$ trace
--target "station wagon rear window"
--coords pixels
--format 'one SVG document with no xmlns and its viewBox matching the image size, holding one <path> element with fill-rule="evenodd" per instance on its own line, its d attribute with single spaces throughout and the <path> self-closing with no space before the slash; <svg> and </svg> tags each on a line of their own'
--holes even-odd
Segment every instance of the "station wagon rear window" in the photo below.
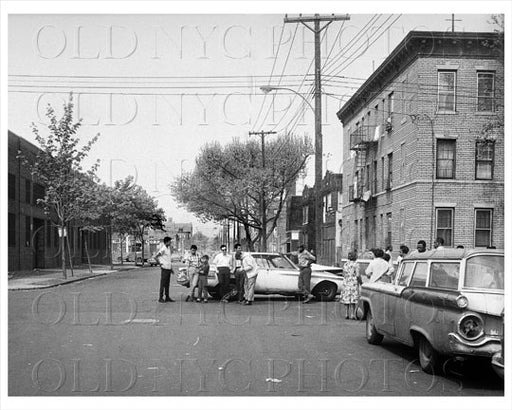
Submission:
<svg viewBox="0 0 512 410">
<path fill-rule="evenodd" d="M 431 265 L 430 281 L 429 284 L 430 287 L 446 289 L 458 289 L 460 263 L 456 262 L 432 262 Z"/>
<path fill-rule="evenodd" d="M 466 268 L 464 284 L 465 288 L 491 289 L 502 290 L 504 289 L 504 257 L 499 255 L 482 255 L 469 258 L 466 263 Z"/>
</svg>

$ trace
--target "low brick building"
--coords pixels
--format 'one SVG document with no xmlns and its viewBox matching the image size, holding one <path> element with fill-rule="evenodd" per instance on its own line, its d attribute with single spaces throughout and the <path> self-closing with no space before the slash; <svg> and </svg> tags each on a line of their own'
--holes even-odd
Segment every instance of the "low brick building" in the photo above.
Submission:
<svg viewBox="0 0 512 410">
<path fill-rule="evenodd" d="M 393 246 L 396 251 L 401 243 L 415 248 L 417 241 L 423 238 L 429 248 L 437 236 L 443 237 L 447 247 L 462 245 L 467 248 L 493 246 L 504 248 L 504 137 L 503 133 L 504 87 L 503 44 L 499 33 L 413 32 L 409 33 L 387 58 L 337 113 L 343 125 L 343 173 L 345 181 L 342 211 L 342 254 L 352 249 L 362 252 L 373 247 Z"/>
<path fill-rule="evenodd" d="M 35 156 L 40 148 L 8 130 L 8 272 L 34 270 L 32 269 L 61 267 L 60 239 L 55 217 L 44 212 L 41 206 L 37 205 L 37 199 L 45 196 L 45 187 L 37 182 L 26 167 L 18 157 L 19 152 L 29 160 Z M 83 232 L 73 224 L 69 224 L 67 229 L 73 264 L 87 263 L 87 256 L 85 250 L 86 241 L 91 262 L 97 264 L 105 264 L 110 262 L 110 257 L 106 232 Z"/>
</svg>

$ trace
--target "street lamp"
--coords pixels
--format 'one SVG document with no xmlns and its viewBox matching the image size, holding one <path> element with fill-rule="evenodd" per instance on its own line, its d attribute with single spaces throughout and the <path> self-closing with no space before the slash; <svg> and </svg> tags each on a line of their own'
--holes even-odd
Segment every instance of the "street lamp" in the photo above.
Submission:
<svg viewBox="0 0 512 410">
<path fill-rule="evenodd" d="M 291 92 L 298 96 L 308 105 L 311 110 L 315 113 L 315 110 L 311 104 L 303 95 L 292 89 L 291 88 L 274 86 L 261 86 L 260 89 L 264 94 L 267 94 L 273 91 L 284 90 L 290 91 Z"/>
<path fill-rule="evenodd" d="M 322 202 L 320 198 L 322 175 L 322 166 L 323 156 L 321 122 L 321 112 L 320 87 L 318 83 L 315 92 L 315 107 L 301 94 L 291 88 L 276 86 L 261 86 L 260 89 L 263 93 L 267 94 L 272 91 L 285 90 L 289 91 L 298 96 L 304 101 L 313 112 L 315 117 L 315 198 L 314 202 L 315 214 L 315 224 L 314 228 L 315 234 L 315 248 L 316 254 L 320 256 L 322 255 L 320 238 L 321 238 L 321 231 L 322 217 L 321 206 Z"/>
</svg>

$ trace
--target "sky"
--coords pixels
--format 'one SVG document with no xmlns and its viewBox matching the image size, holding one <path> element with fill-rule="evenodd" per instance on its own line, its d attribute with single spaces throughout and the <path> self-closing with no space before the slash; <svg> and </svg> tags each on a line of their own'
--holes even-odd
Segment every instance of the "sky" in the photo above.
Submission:
<svg viewBox="0 0 512 410">
<path fill-rule="evenodd" d="M 314 138 L 314 118 L 312 110 L 302 102 L 305 97 L 312 105 L 313 63 L 313 34 L 302 24 L 283 22 L 284 14 L 181 14 L 180 10 L 165 14 L 95 14 L 99 9 L 88 14 L 10 14 L 8 20 L 8 128 L 29 141 L 34 141 L 30 123 L 35 122 L 42 131 L 46 125 L 44 112 L 48 103 L 59 109 L 73 91 L 76 115 L 84 120 L 78 136 L 85 142 L 99 132 L 100 137 L 90 153 L 90 160 L 100 159 L 99 178 L 108 184 L 132 174 L 175 222 L 193 222 L 195 227 L 210 236 L 216 231 L 213 224 L 201 225 L 198 220 L 175 203 L 169 192 L 169 183 L 182 173 L 193 170 L 195 157 L 204 144 L 215 141 L 227 144 L 235 137 L 248 140 L 250 131 L 292 132 Z M 341 172 L 342 126 L 335 115 L 337 111 L 410 30 L 435 31 L 451 31 L 451 14 L 401 14 L 397 13 L 374 14 L 350 13 L 348 21 L 334 21 L 322 34 L 322 95 L 323 171 Z M 492 31 L 489 14 L 460 14 L 455 14 L 455 31 Z M 299 191 L 304 184 L 312 185 L 314 180 L 313 160 L 310 160 L 306 180 L 299 181 Z M 290 89 L 266 95 L 258 87 L 272 85 Z"/>
</svg>

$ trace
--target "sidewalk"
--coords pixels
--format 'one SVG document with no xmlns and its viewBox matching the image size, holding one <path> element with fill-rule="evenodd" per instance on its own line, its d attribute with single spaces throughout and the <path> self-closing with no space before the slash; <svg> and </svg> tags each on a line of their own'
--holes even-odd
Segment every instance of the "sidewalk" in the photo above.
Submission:
<svg viewBox="0 0 512 410">
<path fill-rule="evenodd" d="M 92 265 L 92 274 L 87 267 L 82 265 L 73 269 L 73 276 L 71 276 L 71 270 L 67 268 L 67 279 L 64 278 L 61 270 L 55 268 L 47 269 L 41 269 L 30 272 L 18 273 L 14 274 L 8 281 L 8 290 L 22 290 L 41 289 L 54 287 L 69 283 L 75 282 L 122 271 L 126 271 L 141 268 L 141 266 L 127 265 L 115 265 L 112 271 L 109 265 Z"/>
</svg>

